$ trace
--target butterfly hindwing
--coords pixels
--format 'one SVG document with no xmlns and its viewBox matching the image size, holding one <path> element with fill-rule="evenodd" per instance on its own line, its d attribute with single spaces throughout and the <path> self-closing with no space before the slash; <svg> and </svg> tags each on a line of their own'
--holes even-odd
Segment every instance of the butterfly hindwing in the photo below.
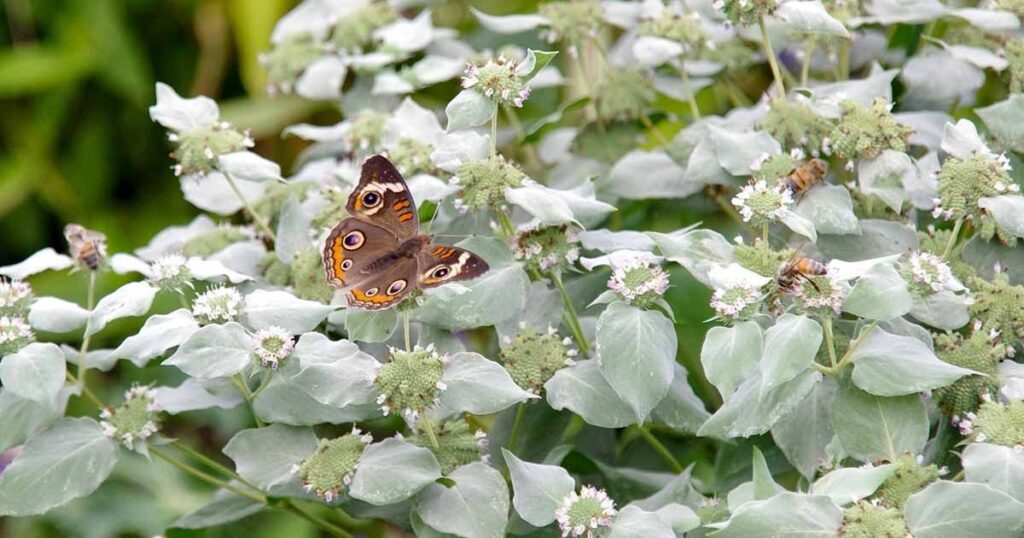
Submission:
<svg viewBox="0 0 1024 538">
<path fill-rule="evenodd" d="M 351 217 L 341 221 L 330 233 L 324 245 L 323 258 L 329 284 L 339 288 L 349 288 L 371 277 L 366 268 L 382 257 L 387 255 L 398 247 L 397 237 L 384 228 L 358 218 Z"/>
<path fill-rule="evenodd" d="M 377 155 L 368 159 L 363 164 L 360 179 L 347 201 L 347 209 L 350 215 L 357 217 L 382 227 L 397 236 L 400 242 L 415 236 L 419 229 L 419 222 L 417 208 L 406 183 L 395 167 L 385 157 Z"/>
<path fill-rule="evenodd" d="M 481 275 L 489 269 L 488 264 L 480 256 L 458 247 L 443 245 L 430 244 L 425 246 L 418 254 L 419 276 L 419 285 L 424 288 L 435 287 L 447 282 L 472 279 Z"/>
<path fill-rule="evenodd" d="M 416 288 L 417 262 L 414 257 L 404 257 L 397 259 L 384 270 L 374 273 L 368 278 L 349 290 L 346 295 L 349 306 L 370 310 L 376 310 L 388 308 L 397 304 L 409 293 Z"/>
</svg>

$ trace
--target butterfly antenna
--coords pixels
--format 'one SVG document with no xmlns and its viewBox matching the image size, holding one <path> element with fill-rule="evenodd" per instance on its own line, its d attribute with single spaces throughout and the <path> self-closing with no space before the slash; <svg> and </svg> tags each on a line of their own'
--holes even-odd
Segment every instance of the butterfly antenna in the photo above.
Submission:
<svg viewBox="0 0 1024 538">
<path fill-rule="evenodd" d="M 434 210 L 426 228 L 425 233 L 429 235 L 432 225 L 435 220 L 441 209 L 441 205 L 439 201 L 435 206 Z"/>
</svg>

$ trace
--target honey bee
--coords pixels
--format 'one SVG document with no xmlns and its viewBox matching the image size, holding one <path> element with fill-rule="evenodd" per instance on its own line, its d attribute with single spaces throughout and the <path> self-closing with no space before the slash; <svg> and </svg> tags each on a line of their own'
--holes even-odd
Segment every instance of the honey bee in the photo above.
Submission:
<svg viewBox="0 0 1024 538">
<path fill-rule="evenodd" d="M 100 262 L 106 255 L 106 238 L 104 234 L 87 229 L 81 225 L 72 223 L 67 225 L 64 230 L 64 235 L 68 242 L 70 254 L 77 262 L 91 270 L 96 270 L 99 266 Z"/>
<path fill-rule="evenodd" d="M 824 161 L 820 159 L 811 159 L 800 164 L 786 177 L 782 179 L 782 184 L 791 191 L 794 196 L 801 194 L 817 183 L 823 180 L 828 171 L 828 164 Z"/>
<path fill-rule="evenodd" d="M 791 294 L 795 292 L 800 281 L 802 280 L 811 284 L 815 289 L 820 291 L 819 287 L 811 277 L 826 275 L 827 271 L 826 265 L 810 258 L 798 256 L 782 265 L 779 270 L 776 278 L 777 284 L 780 290 Z"/>
</svg>

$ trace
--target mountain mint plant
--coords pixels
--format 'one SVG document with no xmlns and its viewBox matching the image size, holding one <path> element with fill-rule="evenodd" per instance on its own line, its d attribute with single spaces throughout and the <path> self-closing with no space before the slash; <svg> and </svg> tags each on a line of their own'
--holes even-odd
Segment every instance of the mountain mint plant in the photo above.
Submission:
<svg viewBox="0 0 1024 538">
<path fill-rule="evenodd" d="M 133 498 L 150 493 L 134 481 L 149 467 L 165 483 L 192 480 L 207 490 L 114 534 L 155 536 L 224 525 L 223 534 L 242 534 L 263 511 L 302 520 L 306 535 L 467 537 L 1018 536 L 1024 531 L 1024 364 L 1024 262 L 1017 239 L 1024 237 L 1021 2 L 723 0 L 618 2 L 595 0 L 509 4 L 499 15 L 458 3 L 304 0 L 275 25 L 262 57 L 269 92 L 298 114 L 308 100 L 317 119 L 273 133 L 221 111 L 216 101 L 158 83 L 148 113 L 169 137 L 167 162 L 155 163 L 199 214 L 130 249 L 80 225 L 69 225 L 68 240 L 0 270 L 0 517 L 42 517 L 62 530 L 68 514 L 110 509 L 130 472 Z M 388 158 L 405 179 L 386 178 L 384 190 L 412 194 L 421 233 L 480 255 L 490 268 L 477 278 L 418 289 L 393 309 L 361 310 L 327 282 L 323 251 L 329 232 L 344 217 L 363 162 L 377 154 Z M 264 149 L 282 133 L 301 153 L 295 162 L 275 163 Z M 403 274 L 409 264 L 385 257 L 348 274 Z M 72 298 L 43 294 L 46 278 L 64 278 L 81 288 Z M 375 253 L 394 249 L 384 231 L 364 243 Z"/>
</svg>

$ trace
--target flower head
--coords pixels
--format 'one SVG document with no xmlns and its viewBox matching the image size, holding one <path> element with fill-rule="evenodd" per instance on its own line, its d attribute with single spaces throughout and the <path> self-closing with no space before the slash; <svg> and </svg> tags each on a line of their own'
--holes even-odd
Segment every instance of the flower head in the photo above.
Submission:
<svg viewBox="0 0 1024 538">
<path fill-rule="evenodd" d="M 845 509 L 843 518 L 842 535 L 846 538 L 873 538 L 882 536 L 893 537 L 902 537 L 908 535 L 902 513 L 897 508 L 885 506 L 880 503 L 862 500 Z"/>
<path fill-rule="evenodd" d="M 258 59 L 267 71 L 267 93 L 271 95 L 292 93 L 298 78 L 309 66 L 323 55 L 326 50 L 325 45 L 319 42 L 309 33 L 297 33 L 287 37 L 275 44 L 272 50 L 259 55 Z"/>
<path fill-rule="evenodd" d="M 418 419 L 414 428 L 414 434 L 405 440 L 411 444 L 431 450 L 440 465 L 443 474 L 447 474 L 461 466 L 470 463 L 487 459 L 487 449 L 490 443 L 485 433 L 481 431 L 472 431 L 468 423 L 462 419 L 448 420 L 438 423 L 433 417 L 423 416 Z M 436 448 L 426 431 L 428 424 L 434 435 L 433 439 L 437 441 Z"/>
<path fill-rule="evenodd" d="M 798 285 L 792 290 L 792 294 L 797 297 L 804 308 L 808 310 L 826 310 L 838 315 L 846 298 L 850 291 L 850 285 L 831 275 L 821 275 L 819 276 L 810 276 L 806 279 L 800 279 Z"/>
<path fill-rule="evenodd" d="M 764 224 L 770 221 L 780 219 L 794 202 L 791 191 L 780 185 L 770 187 L 765 180 L 759 180 L 745 186 L 741 190 L 730 202 L 739 210 L 744 221 L 756 226 Z"/>
<path fill-rule="evenodd" d="M 982 403 L 973 419 L 971 440 L 975 442 L 983 442 L 1013 447 L 1024 447 L 1024 400 L 1015 400 L 1005 405 L 990 399 Z"/>
<path fill-rule="evenodd" d="M 943 163 L 938 176 L 938 195 L 932 217 L 948 219 L 962 218 L 988 220 L 977 204 L 981 198 L 1019 192 L 1019 187 L 1008 174 L 1009 166 L 1004 155 L 996 155 L 990 152 L 975 152 L 963 158 L 950 156 Z"/>
<path fill-rule="evenodd" d="M 16 352 L 25 346 L 34 341 L 34 334 L 29 324 L 25 322 L 24 318 L 19 316 L 9 316 L 5 315 L 0 317 L 0 357 Z"/>
<path fill-rule="evenodd" d="M 297 474 L 306 491 L 315 494 L 329 503 L 337 499 L 348 487 L 358 466 L 358 462 L 366 446 L 372 442 L 372 437 L 354 428 L 351 433 L 331 440 L 321 439 L 315 453 L 307 458 L 299 465 Z"/>
<path fill-rule="evenodd" d="M 195 318 L 203 324 L 222 323 L 234 321 L 241 311 L 242 303 L 242 298 L 240 294 L 235 288 L 218 287 L 209 290 L 198 296 L 194 301 L 192 311 Z"/>
<path fill-rule="evenodd" d="M 696 511 L 703 524 L 714 523 L 728 519 L 730 513 L 727 502 L 722 502 L 722 499 L 718 497 L 710 497 L 702 500 Z"/>
<path fill-rule="evenodd" d="M 187 258 L 178 254 L 171 254 L 159 258 L 151 264 L 151 270 L 152 274 L 151 281 L 158 286 L 165 290 L 182 291 L 185 286 L 192 288 L 192 275 L 187 265 Z"/>
<path fill-rule="evenodd" d="M 953 424 L 963 428 L 962 419 L 976 411 L 984 398 L 998 391 L 998 364 L 1006 355 L 1007 347 L 979 326 L 968 337 L 958 333 L 940 334 L 935 337 L 935 352 L 940 359 L 949 364 L 978 372 L 978 374 L 961 377 L 951 384 L 934 390 L 933 394 L 938 400 L 940 408 L 949 416 L 954 417 Z"/>
<path fill-rule="evenodd" d="M 179 163 L 172 168 L 176 176 L 186 175 L 201 178 L 219 167 L 219 155 L 240 151 L 254 146 L 254 141 L 247 132 L 241 132 L 227 122 L 220 121 L 210 125 L 179 132 L 173 132 L 168 135 L 170 140 L 177 145 L 170 155 Z"/>
<path fill-rule="evenodd" d="M 800 148 L 807 153 L 815 157 L 830 153 L 831 148 L 826 142 L 831 132 L 835 127 L 834 121 L 826 118 L 817 113 L 808 105 L 800 101 L 785 102 L 784 106 L 777 102 L 773 101 L 761 122 L 761 128 L 770 134 L 786 148 Z"/>
<path fill-rule="evenodd" d="M 124 401 L 116 408 L 107 408 L 101 411 L 100 416 L 101 420 L 100 424 L 106 436 L 120 443 L 130 450 L 135 449 L 159 430 L 160 422 L 158 414 L 159 409 L 155 402 L 156 392 L 151 387 L 135 385 L 125 393 Z"/>
<path fill-rule="evenodd" d="M 520 260 L 530 269 L 541 272 L 558 271 L 570 267 L 579 259 L 580 253 L 579 241 L 575 229 L 567 224 L 553 226 L 541 226 L 519 230 L 512 241 L 512 252 L 516 260 Z"/>
<path fill-rule="evenodd" d="M 379 394 L 377 401 L 385 415 L 392 413 L 400 413 L 410 423 L 414 423 L 418 417 L 437 403 L 441 393 L 446 387 L 442 380 L 445 363 L 448 357 L 442 357 L 431 346 L 424 348 L 416 346 L 413 351 L 402 351 L 392 347 L 389 361 L 381 365 L 373 382 Z"/>
<path fill-rule="evenodd" d="M 519 73 L 520 62 L 501 56 L 496 59 L 489 59 L 482 67 L 472 63 L 467 65 L 462 78 L 462 87 L 466 89 L 473 88 L 496 103 L 521 107 L 531 94 L 531 89 L 521 77 Z"/>
<path fill-rule="evenodd" d="M 541 32 L 541 37 L 551 44 L 560 41 L 566 41 L 574 47 L 583 42 L 586 38 L 595 36 L 604 22 L 604 11 L 600 3 L 595 0 L 578 0 L 569 2 L 555 2 L 543 3 L 538 6 L 538 14 L 546 18 L 549 22 L 547 29 Z"/>
<path fill-rule="evenodd" d="M 338 50 L 358 53 L 372 43 L 374 31 L 394 21 L 398 17 L 394 7 L 388 2 L 375 2 L 346 14 L 338 20 L 331 34 L 331 38 L 334 45 Z"/>
<path fill-rule="evenodd" d="M 26 315 L 32 298 L 32 290 L 30 285 L 26 282 L 15 280 L 11 281 L 0 278 L 0 312 L 11 315 Z"/>
<path fill-rule="evenodd" d="M 260 330 L 252 337 L 254 353 L 259 359 L 262 367 L 276 369 L 282 361 L 290 356 L 294 348 L 294 344 L 291 334 L 283 328 L 272 326 Z"/>
<path fill-rule="evenodd" d="M 580 537 L 593 538 L 600 528 L 612 526 L 612 519 L 617 513 L 613 500 L 608 497 L 604 490 L 600 490 L 592 486 L 583 486 L 578 493 L 574 491 L 565 497 L 555 512 L 556 520 L 563 537 Z"/>
<path fill-rule="evenodd" d="M 700 15 L 696 12 L 682 13 L 670 8 L 662 10 L 659 16 L 643 22 L 638 29 L 639 35 L 654 36 L 670 40 L 682 44 L 685 50 L 691 52 L 700 50 L 704 48 L 714 48 L 715 44 L 710 39 L 702 24 Z"/>
<path fill-rule="evenodd" d="M 948 289 L 954 284 L 955 280 L 949 265 L 940 257 L 926 252 L 916 251 L 910 253 L 906 263 L 901 266 L 901 271 L 905 279 L 911 284 L 912 290 L 922 295 L 927 295 Z"/>
<path fill-rule="evenodd" d="M 896 465 L 896 469 L 883 483 L 875 493 L 882 505 L 902 510 L 908 498 L 941 476 L 939 468 L 935 464 L 923 465 L 919 458 L 909 453 L 905 453 L 892 462 Z"/>
<path fill-rule="evenodd" d="M 780 3 L 779 0 L 715 0 L 713 7 L 724 14 L 728 20 L 734 24 L 746 26 L 756 24 L 761 17 L 772 14 L 778 7 Z"/>
<path fill-rule="evenodd" d="M 460 191 L 456 195 L 455 205 L 458 210 L 463 213 L 470 210 L 474 211 L 487 208 L 497 208 L 504 204 L 506 189 L 521 186 L 526 177 L 521 171 L 499 154 L 487 160 L 470 161 L 461 165 L 452 179 L 451 184 L 459 187 Z"/>
<path fill-rule="evenodd" d="M 656 92 L 649 73 L 644 69 L 632 67 L 605 70 L 594 90 L 598 114 L 603 120 L 632 119 L 641 116 L 654 101 L 656 97 Z"/>
<path fill-rule="evenodd" d="M 708 273 L 710 283 L 714 290 L 710 304 L 720 317 L 727 318 L 736 318 L 747 317 L 755 313 L 763 297 L 762 288 L 772 280 L 746 268 L 736 263 Z"/>
<path fill-rule="evenodd" d="M 1008 274 L 998 271 L 990 281 L 977 277 L 970 279 L 971 287 L 974 291 L 974 302 L 970 306 L 970 312 L 980 320 L 984 331 L 997 333 L 1002 341 L 1010 349 L 1024 339 L 1024 311 L 1021 307 L 1024 302 L 1024 286 L 1010 284 Z"/>
<path fill-rule="evenodd" d="M 502 362 L 517 385 L 534 394 L 540 394 L 545 383 L 560 369 L 573 363 L 578 351 L 571 346 L 572 340 L 568 337 L 560 338 L 556 330 L 550 326 L 546 332 L 537 332 L 533 328 L 522 325 L 519 333 L 513 338 L 506 337 L 500 355 Z"/>
<path fill-rule="evenodd" d="M 651 305 L 667 291 L 669 284 L 668 274 L 661 267 L 651 264 L 649 260 L 638 257 L 631 257 L 623 260 L 613 259 L 611 263 L 613 271 L 612 275 L 607 284 L 608 288 L 630 303 L 643 308 Z"/>
<path fill-rule="evenodd" d="M 891 105 L 886 99 L 878 97 L 869 108 L 849 99 L 843 100 L 840 104 L 843 114 L 831 137 L 831 148 L 841 159 L 874 159 L 886 150 L 893 150 L 903 152 L 907 150 L 909 137 L 913 129 L 897 122 L 890 111 Z"/>
</svg>

